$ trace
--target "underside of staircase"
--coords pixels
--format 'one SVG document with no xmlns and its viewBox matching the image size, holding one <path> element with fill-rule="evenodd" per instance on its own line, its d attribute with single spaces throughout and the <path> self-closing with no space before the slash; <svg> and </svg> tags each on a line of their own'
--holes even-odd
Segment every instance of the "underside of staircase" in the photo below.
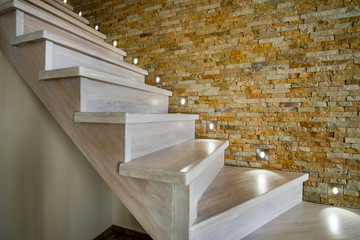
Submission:
<svg viewBox="0 0 360 240">
<path fill-rule="evenodd" d="M 58 0 L 0 0 L 0 49 L 100 175 L 153 239 L 241 239 L 302 201 L 302 183 L 308 179 L 308 174 L 224 166 L 224 152 L 228 145 L 227 140 L 195 139 L 195 121 L 200 117 L 190 114 L 168 114 L 170 91 L 144 84 L 146 71 L 123 61 L 125 52 L 104 42 L 105 36 L 87 25 L 88 21 L 74 13 L 71 7 Z"/>
</svg>

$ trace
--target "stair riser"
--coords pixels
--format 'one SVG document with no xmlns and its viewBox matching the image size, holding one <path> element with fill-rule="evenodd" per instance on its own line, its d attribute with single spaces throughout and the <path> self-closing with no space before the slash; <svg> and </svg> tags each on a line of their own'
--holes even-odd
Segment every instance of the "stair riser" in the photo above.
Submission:
<svg viewBox="0 0 360 240">
<path fill-rule="evenodd" d="M 81 112 L 120 112 L 143 113 L 167 113 L 168 109 L 168 96 L 149 92 L 108 83 L 92 80 L 85 78 L 81 78 Z"/>
<path fill-rule="evenodd" d="M 107 73 L 124 78 L 130 80 L 142 83 L 144 82 L 145 76 L 125 69 L 114 65 L 110 63 L 99 60 L 66 48 L 53 44 L 52 61 L 51 59 L 52 65 L 48 65 L 46 70 L 49 70 L 70 67 L 77 66 L 81 66 L 90 68 L 95 70 L 102 71 L 105 69 Z"/>
<path fill-rule="evenodd" d="M 174 145 L 194 138 L 195 136 L 195 125 L 194 121 L 174 121 L 170 122 L 157 122 L 153 123 L 133 124 L 126 124 L 125 143 L 126 154 L 125 155 L 125 162 L 129 161 L 136 158 Z"/>
<path fill-rule="evenodd" d="M 259 197 L 258 198 L 245 203 L 209 220 L 198 225 L 192 228 L 190 233 L 191 235 L 190 239 L 196 240 L 241 239 L 262 226 L 296 205 L 302 201 L 302 181 L 293 181 Z"/>
<path fill-rule="evenodd" d="M 197 216 L 197 204 L 199 200 L 208 187 L 213 181 L 224 166 L 224 152 L 220 152 L 219 156 L 217 156 L 210 166 L 205 169 L 204 170 L 190 185 L 190 205 L 191 203 L 190 212 L 190 226 L 194 222 Z"/>
</svg>

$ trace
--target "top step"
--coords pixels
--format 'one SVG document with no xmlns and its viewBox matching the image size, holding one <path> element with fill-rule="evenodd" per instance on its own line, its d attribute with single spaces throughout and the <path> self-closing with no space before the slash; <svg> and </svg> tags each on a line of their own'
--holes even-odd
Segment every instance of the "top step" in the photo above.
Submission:
<svg viewBox="0 0 360 240">
<path fill-rule="evenodd" d="M 119 170 L 120 175 L 144 179 L 170 183 L 175 183 L 188 185 L 206 169 L 212 162 L 215 159 L 224 151 L 229 144 L 228 141 L 222 140 L 198 139 L 194 139 L 172 146 L 150 154 L 132 160 L 128 163 L 121 163 Z"/>
</svg>

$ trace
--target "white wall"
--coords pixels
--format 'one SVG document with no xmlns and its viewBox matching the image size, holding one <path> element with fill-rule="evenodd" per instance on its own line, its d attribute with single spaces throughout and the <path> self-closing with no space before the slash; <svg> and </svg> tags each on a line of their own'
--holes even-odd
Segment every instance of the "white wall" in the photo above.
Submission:
<svg viewBox="0 0 360 240">
<path fill-rule="evenodd" d="M 113 217 L 113 194 L 109 188 L 45 108 L 25 82 L 17 73 L 0 51 L 0 240 L 40 240 L 44 239 L 61 240 L 87 240 L 92 239 L 112 225 Z"/>
</svg>

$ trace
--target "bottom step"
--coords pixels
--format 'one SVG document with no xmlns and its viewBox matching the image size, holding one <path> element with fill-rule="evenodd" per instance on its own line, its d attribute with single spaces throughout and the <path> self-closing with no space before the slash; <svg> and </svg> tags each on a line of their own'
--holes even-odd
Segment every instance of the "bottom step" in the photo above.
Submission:
<svg viewBox="0 0 360 240">
<path fill-rule="evenodd" d="M 279 171 L 275 171 L 225 166 L 203 195 L 198 204 L 198 209 L 197 218 L 190 231 L 191 239 L 241 239 L 302 201 L 302 190 L 303 182 L 308 179 L 308 174 Z"/>
<path fill-rule="evenodd" d="M 270 222 L 251 234 L 244 238 L 244 240 L 257 240 L 261 239 L 272 240 L 286 240 L 290 239 L 294 240 L 313 239 L 321 240 L 336 239 L 360 239 L 360 209 L 354 209 L 342 208 L 305 202 L 302 202 L 277 218 Z"/>
</svg>

